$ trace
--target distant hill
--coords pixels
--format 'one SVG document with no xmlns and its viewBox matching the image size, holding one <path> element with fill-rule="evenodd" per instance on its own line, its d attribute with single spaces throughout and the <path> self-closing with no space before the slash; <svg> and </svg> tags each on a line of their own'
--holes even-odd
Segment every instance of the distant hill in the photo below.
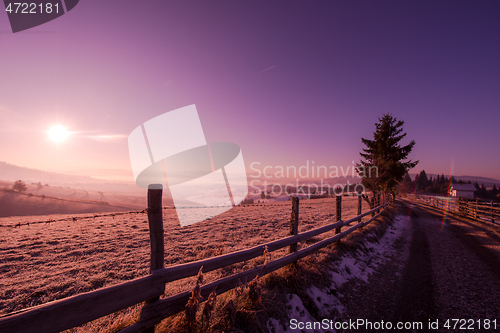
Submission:
<svg viewBox="0 0 500 333">
<path fill-rule="evenodd" d="M 132 204 L 111 203 L 103 201 L 78 199 L 66 199 L 53 197 L 42 195 L 35 195 L 31 193 L 20 193 L 9 190 L 0 190 L 0 217 L 19 216 L 44 215 L 57 214 L 69 214 L 92 213 L 127 211 L 142 209 L 144 205 Z"/>
<path fill-rule="evenodd" d="M 84 184 L 94 184 L 117 183 L 116 181 L 111 181 L 98 179 L 87 176 L 81 176 L 71 175 L 41 170 L 19 166 L 4 162 L 0 162 L 0 180 L 11 181 L 15 181 L 20 179 L 26 182 L 37 182 L 48 183 L 51 185 L 66 185 L 83 183 Z"/>
<path fill-rule="evenodd" d="M 98 179 L 87 176 L 70 175 L 17 166 L 4 162 L 0 162 L 0 216 L 59 214 L 131 210 L 142 209 L 147 205 L 146 195 L 148 190 L 138 187 L 134 182 L 112 181 Z M 16 180 L 21 180 L 26 183 L 27 189 L 25 193 L 19 194 L 9 191 Z M 163 196 L 163 204 L 168 206 L 173 204 L 169 191 L 164 191 Z M 37 186 L 38 181 L 43 186 Z"/>
<path fill-rule="evenodd" d="M 145 195 L 146 190 L 139 187 L 132 181 L 128 182 L 98 179 L 87 176 L 72 175 L 35 169 L 31 168 L 23 167 L 0 161 L 0 185 L 2 185 L 1 181 L 10 182 L 21 180 L 27 184 L 37 183 L 48 184 L 51 186 L 55 186 L 74 189 L 75 190 L 81 190 L 99 192 L 99 191 L 125 194 L 128 195 Z M 49 194 L 55 196 L 59 195 Z"/>
<path fill-rule="evenodd" d="M 475 176 L 454 176 L 456 180 L 461 180 L 465 182 L 469 181 L 469 179 L 472 183 L 476 182 L 480 185 L 484 184 L 486 188 L 492 188 L 495 183 L 498 189 L 499 186 L 500 188 L 500 180 L 495 179 L 491 178 Z M 431 176 L 434 178 L 439 175 L 436 174 L 428 173 L 427 172 L 427 177 L 430 178 Z M 413 181 L 415 178 L 415 174 L 409 174 Z M 448 175 L 444 175 L 449 178 L 450 176 Z"/>
<path fill-rule="evenodd" d="M 472 176 L 456 176 L 456 179 L 467 181 L 476 182 L 481 185 L 482 184 L 489 188 L 489 187 L 493 187 L 494 183 L 498 188 L 500 185 L 500 180 L 495 179 L 491 178 Z"/>
</svg>

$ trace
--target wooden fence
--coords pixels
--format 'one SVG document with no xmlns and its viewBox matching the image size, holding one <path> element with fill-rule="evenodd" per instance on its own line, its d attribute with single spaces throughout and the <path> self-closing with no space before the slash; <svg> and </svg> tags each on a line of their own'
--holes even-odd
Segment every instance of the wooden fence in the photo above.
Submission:
<svg viewBox="0 0 500 333">
<path fill-rule="evenodd" d="M 493 201 L 489 203 L 483 202 L 476 200 L 465 200 L 427 195 L 412 195 L 408 197 L 434 207 L 448 213 L 450 213 L 469 218 L 481 221 L 494 223 L 496 224 L 500 224 L 500 206 L 494 204 Z"/>
<path fill-rule="evenodd" d="M 121 333 L 142 332 L 154 332 L 154 326 L 165 318 L 183 311 L 191 294 L 191 290 L 163 299 L 159 299 L 165 290 L 166 283 L 197 275 L 201 268 L 207 272 L 262 256 L 265 249 L 270 252 L 289 246 L 289 253 L 283 257 L 252 269 L 217 280 L 201 287 L 201 295 L 205 300 L 214 289 L 220 294 L 237 287 L 243 281 L 248 281 L 294 263 L 328 245 L 340 241 L 343 237 L 373 221 L 386 209 L 390 202 L 389 198 L 375 198 L 370 205 L 372 209 L 361 214 L 361 196 L 358 197 L 358 216 L 345 221 L 341 220 L 341 211 L 342 197 L 338 196 L 336 202 L 336 221 L 327 225 L 301 233 L 298 232 L 299 214 L 299 198 L 293 198 L 290 228 L 290 236 L 250 248 L 211 258 L 164 268 L 163 225 L 162 209 L 161 205 L 162 189 L 151 185 L 148 191 L 148 215 L 151 245 L 151 275 L 135 279 L 119 284 L 14 312 L 0 317 L 0 333 L 41 333 L 58 332 L 81 325 L 134 305 L 144 302 L 138 322 L 120 331 Z M 335 234 L 310 246 L 298 250 L 297 243 L 327 232 L 335 229 Z M 342 232 L 341 228 L 355 222 L 353 226 Z M 362 218 L 370 214 L 372 215 L 366 222 L 362 222 Z"/>
</svg>

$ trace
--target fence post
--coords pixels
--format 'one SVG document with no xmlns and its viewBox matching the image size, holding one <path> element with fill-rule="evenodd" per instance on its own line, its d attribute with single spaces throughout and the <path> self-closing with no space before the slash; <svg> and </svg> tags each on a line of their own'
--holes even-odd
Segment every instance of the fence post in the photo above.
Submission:
<svg viewBox="0 0 500 333">
<path fill-rule="evenodd" d="M 164 235 L 162 211 L 162 184 L 153 184 L 148 186 L 148 218 L 150 234 L 151 253 L 150 268 L 151 273 L 155 270 L 164 268 Z M 154 326 L 143 331 L 143 333 L 154 333 L 155 329 Z M 146 301 L 146 304 L 155 302 L 159 300 L 159 296 Z"/>
<path fill-rule="evenodd" d="M 457 200 L 458 200 L 459 212 L 461 215 L 466 216 L 467 214 L 467 208 L 466 204 L 462 198 L 461 200 L 460 196 Z"/>
<path fill-rule="evenodd" d="M 378 193 L 377 196 L 377 206 L 380 206 L 380 193 Z M 378 209 L 377 212 L 377 214 L 380 213 L 380 209 Z"/>
<path fill-rule="evenodd" d="M 361 193 L 358 193 L 358 215 L 361 215 L 362 213 L 362 202 Z M 362 218 L 359 218 L 359 223 L 361 222 Z"/>
<path fill-rule="evenodd" d="M 292 209 L 290 223 L 290 236 L 293 236 L 298 234 L 299 214 L 299 198 L 297 197 L 292 197 Z M 289 252 L 292 253 L 297 251 L 297 243 L 296 243 L 289 245 Z"/>
<path fill-rule="evenodd" d="M 494 223 L 495 223 L 494 218 L 493 211 L 494 213 L 493 204 L 493 199 L 491 202 L 491 222 Z"/>
<path fill-rule="evenodd" d="M 342 197 L 341 195 L 337 195 L 336 198 L 336 221 L 340 221 L 341 219 L 341 213 Z M 335 231 L 336 235 L 337 234 L 341 232 L 341 227 L 337 227 Z"/>
<path fill-rule="evenodd" d="M 370 201 L 371 201 L 370 208 L 371 210 L 375 208 L 375 197 L 372 197 Z M 375 212 L 372 212 L 371 215 L 373 217 L 375 216 Z"/>
<path fill-rule="evenodd" d="M 478 205 L 478 201 L 476 198 L 474 213 L 474 219 L 477 219 L 477 213 Z"/>
</svg>

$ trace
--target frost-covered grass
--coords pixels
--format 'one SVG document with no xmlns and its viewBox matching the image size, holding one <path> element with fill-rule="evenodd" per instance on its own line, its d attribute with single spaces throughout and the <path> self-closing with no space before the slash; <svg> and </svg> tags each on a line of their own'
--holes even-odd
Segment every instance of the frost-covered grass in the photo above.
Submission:
<svg viewBox="0 0 500 333">
<path fill-rule="evenodd" d="M 32 221 L 54 220 L 68 217 L 68 215 L 37 216 L 1 218 L 0 251 L 0 314 L 6 313 L 122 282 L 149 274 L 149 234 L 146 214 L 132 214 L 121 216 L 32 225 L 15 228 L 5 227 Z M 240 206 L 211 219 L 185 227 L 180 227 L 173 209 L 164 209 L 165 267 L 202 259 L 239 250 L 288 236 L 291 205 L 290 201 L 260 205 Z M 303 232 L 335 221 L 335 200 L 331 199 L 301 200 L 299 232 Z M 136 315 L 138 309 L 129 309 L 122 313 L 98 320 L 80 329 L 81 332 L 100 331 L 123 321 L 130 322 Z M 263 262 L 262 257 L 205 274 L 207 282 L 251 268 Z M 195 284 L 192 278 L 167 284 L 166 296 L 189 290 Z M 357 215 L 357 197 L 343 197 L 343 220 Z M 284 249 L 270 254 L 275 259 L 285 254 Z M 331 235 L 333 231 L 326 235 L 315 237 L 316 241 Z M 363 201 L 363 211 L 369 210 Z"/>
<path fill-rule="evenodd" d="M 145 206 L 139 203 L 125 202 L 123 198 L 111 198 L 114 199 L 122 199 L 119 201 L 110 201 L 103 197 L 106 201 L 98 199 L 81 198 L 73 196 L 64 196 L 65 191 L 72 191 L 65 189 L 58 189 L 54 196 L 39 193 L 48 191 L 34 190 L 21 193 L 9 189 L 9 190 L 0 189 L 0 217 L 26 216 L 26 219 L 33 220 L 35 216 L 40 216 L 52 214 L 68 214 L 93 213 L 142 210 Z M 4 221 L 9 222 L 8 220 L 3 219 Z"/>
</svg>

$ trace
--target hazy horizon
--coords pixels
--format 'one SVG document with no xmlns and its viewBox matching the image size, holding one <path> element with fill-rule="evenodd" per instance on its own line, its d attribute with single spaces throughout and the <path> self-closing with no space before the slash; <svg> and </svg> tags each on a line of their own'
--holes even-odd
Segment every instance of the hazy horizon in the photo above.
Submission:
<svg viewBox="0 0 500 333">
<path fill-rule="evenodd" d="M 335 179 L 348 179 L 352 185 L 354 181 L 361 180 L 361 178 L 357 175 L 353 176 L 350 169 L 347 174 L 344 169 L 338 172 L 338 177 L 326 177 L 322 177 L 323 173 L 318 177 L 300 177 L 299 172 L 300 166 L 295 168 L 297 172 L 296 177 L 289 177 L 293 175 L 291 170 L 288 177 L 278 177 L 274 174 L 267 173 L 267 177 L 262 173 L 259 177 L 259 174 L 255 172 L 253 173 L 247 172 L 248 181 L 257 180 L 262 183 L 267 180 L 269 184 L 282 184 L 291 182 L 295 184 L 297 180 L 301 184 L 308 182 L 331 181 Z M 135 184 L 132 173 L 127 170 L 115 170 L 111 169 L 105 170 L 88 170 L 79 172 L 63 171 L 54 171 L 35 168 L 27 166 L 14 165 L 14 164 L 4 161 L 0 161 L 0 163 L 6 163 L 17 167 L 30 169 L 45 172 L 80 177 L 89 177 L 96 180 L 134 184 Z M 490 181 L 492 180 L 500 183 L 500 179 L 486 177 L 479 175 L 460 175 L 454 174 L 454 177 L 459 178 L 484 178 Z M 443 175 L 439 174 L 425 170 L 428 176 Z M 106 177 L 104 176 L 107 172 L 116 174 L 114 177 Z M 417 172 L 409 172 L 413 180 Z M 444 172 L 444 176 L 448 177 L 451 175 Z M 124 176 L 116 175 L 117 172 L 122 173 Z M 2 174 L 0 174 L 0 180 L 7 180 L 2 178 Z"/>
</svg>

